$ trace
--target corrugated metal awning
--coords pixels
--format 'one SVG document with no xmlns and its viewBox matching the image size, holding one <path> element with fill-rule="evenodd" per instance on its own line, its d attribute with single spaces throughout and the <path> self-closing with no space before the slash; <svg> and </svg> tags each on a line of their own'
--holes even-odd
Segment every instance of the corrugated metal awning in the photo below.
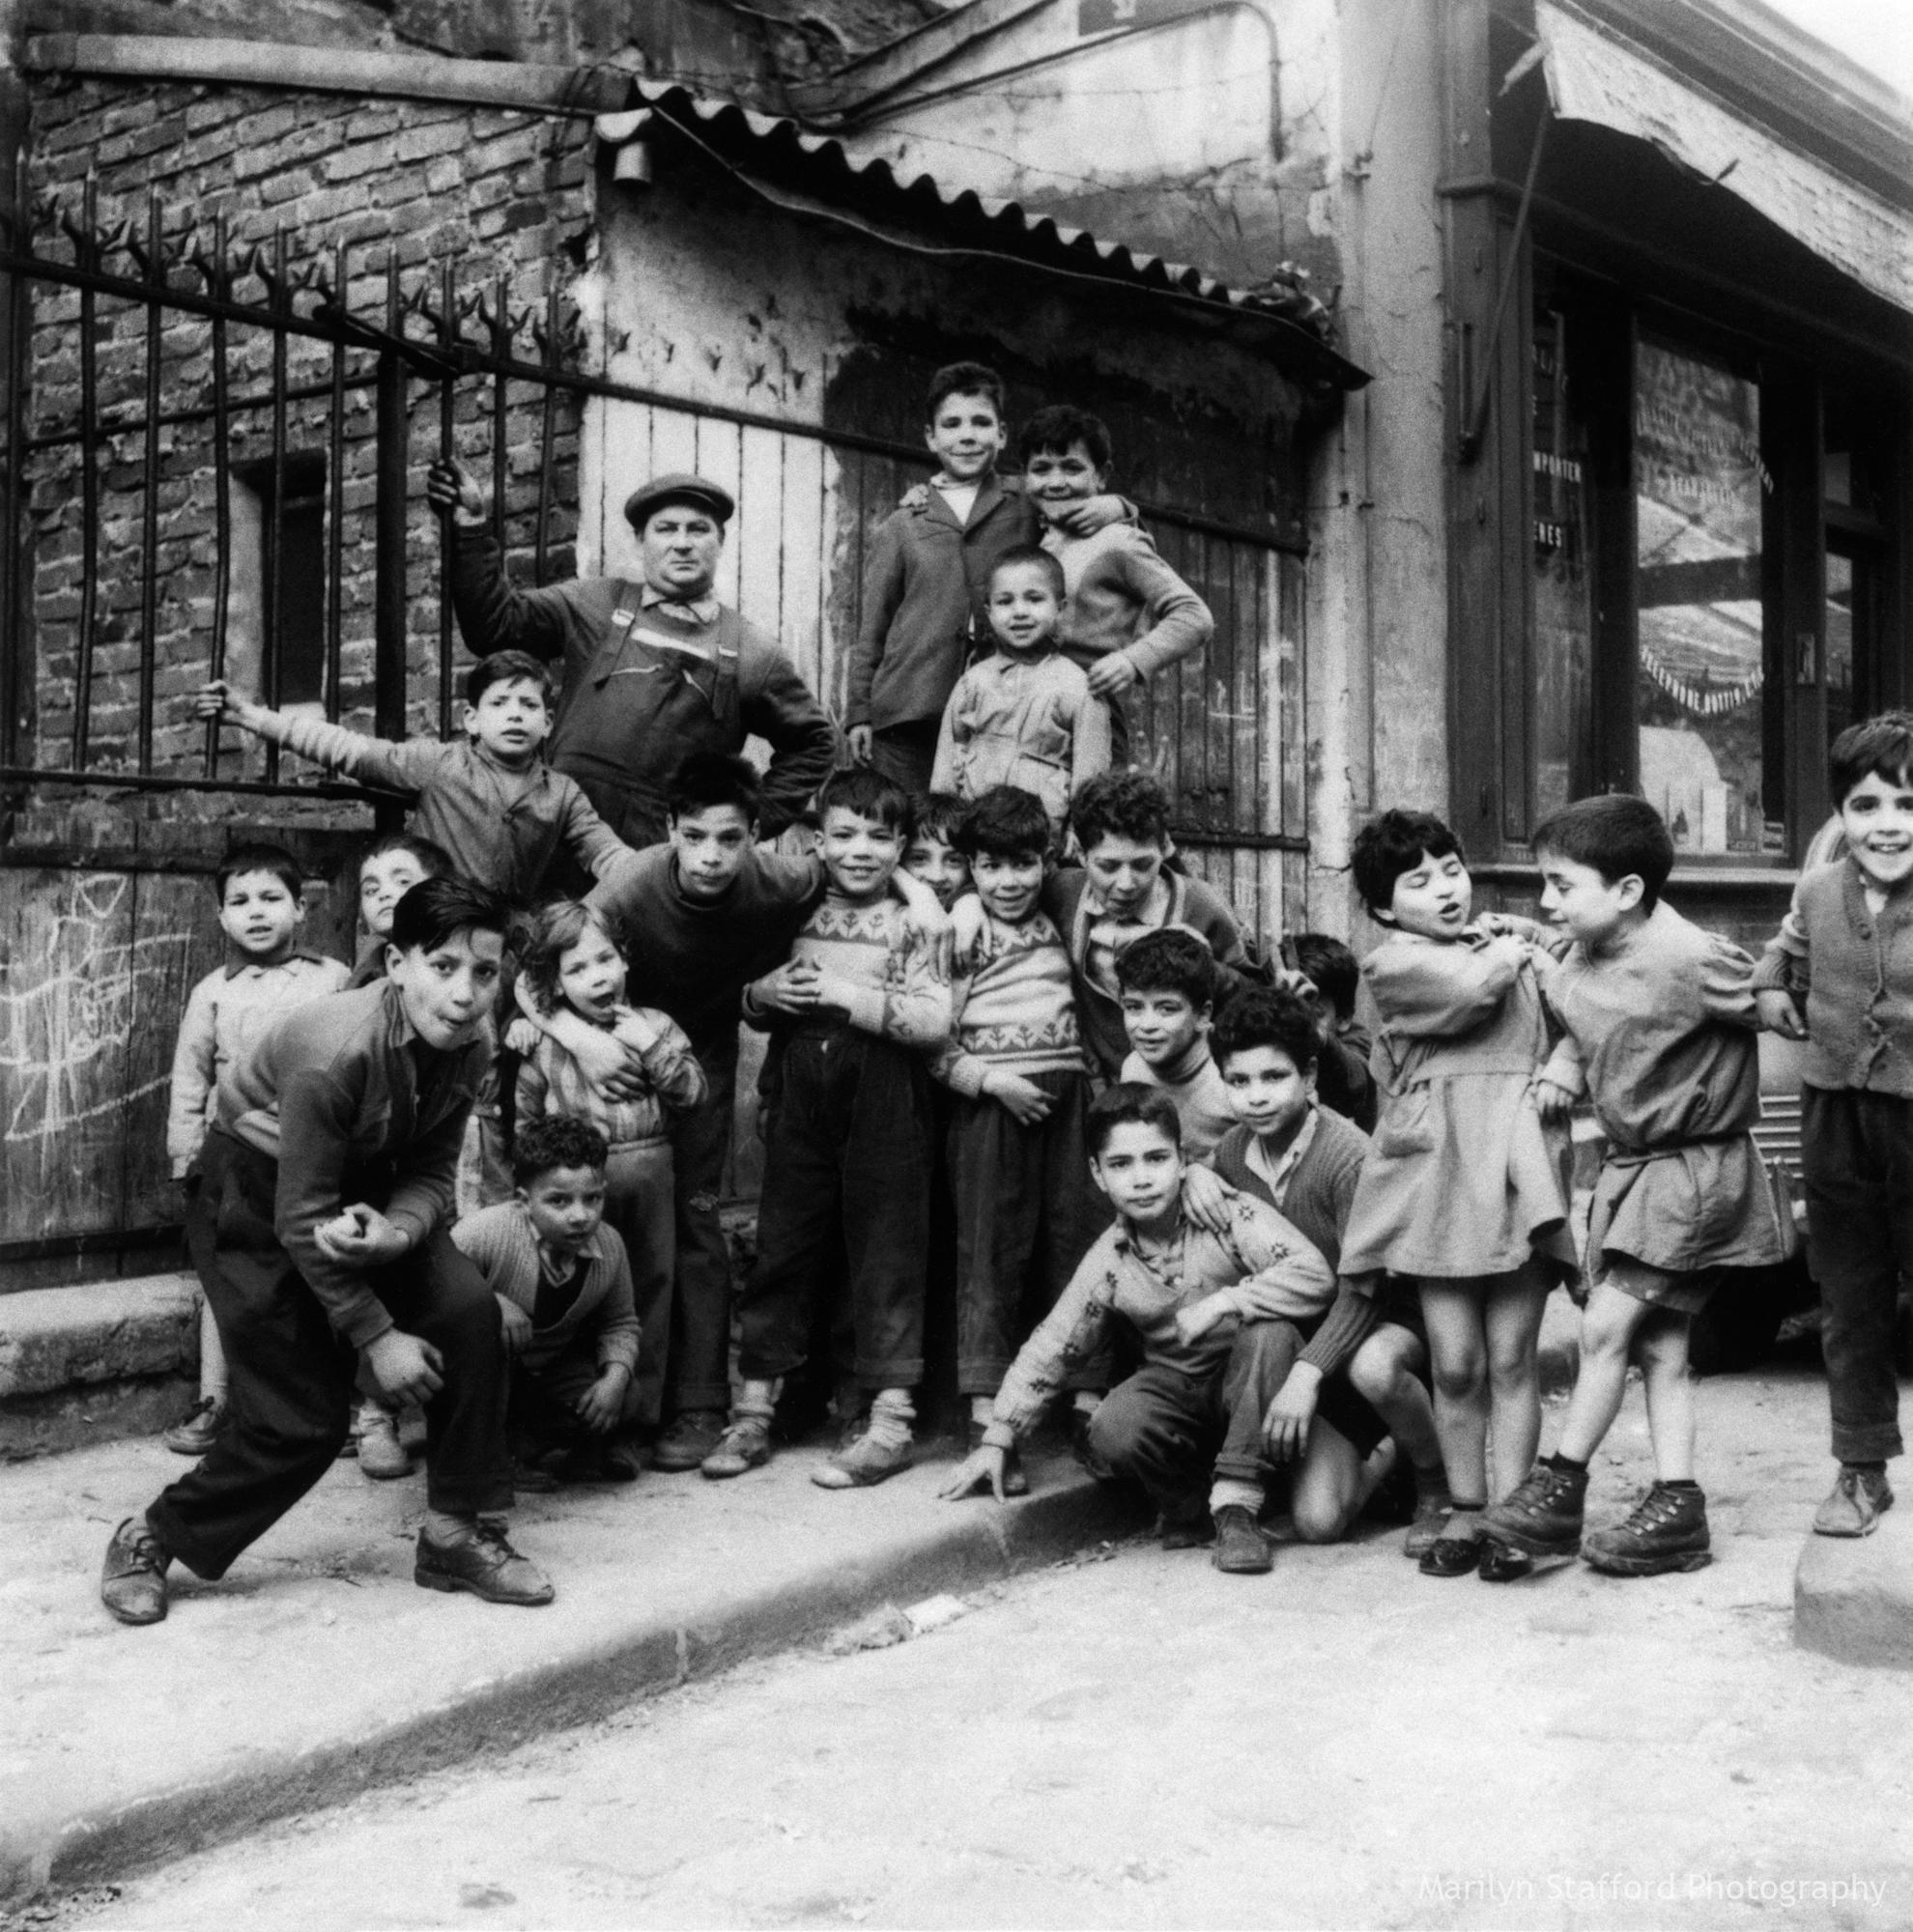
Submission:
<svg viewBox="0 0 1913 1932">
<path fill-rule="evenodd" d="M 920 252 L 987 256 L 1166 298 L 1231 334 L 1252 332 L 1290 371 L 1350 390 L 1366 385 L 1370 378 L 1334 348 L 1332 317 L 1293 273 L 1277 275 L 1266 286 L 1237 289 L 1203 271 L 1057 222 L 1042 213 L 943 185 L 925 172 L 905 182 L 880 156 L 858 156 L 842 139 L 808 131 L 795 120 L 754 112 L 729 101 L 695 95 L 684 87 L 633 78 L 634 108 L 597 117 L 598 138 L 614 147 L 651 138 L 663 123 L 776 202 L 796 212 L 846 218 L 882 242 Z"/>
<path fill-rule="evenodd" d="M 1913 310 L 1913 213 L 1776 137 L 1557 0 L 1537 0 L 1535 14 L 1553 110 L 1561 119 L 1589 121 L 1648 143 L 1687 170 L 1744 201 L 1852 280 L 1903 310 Z"/>
</svg>

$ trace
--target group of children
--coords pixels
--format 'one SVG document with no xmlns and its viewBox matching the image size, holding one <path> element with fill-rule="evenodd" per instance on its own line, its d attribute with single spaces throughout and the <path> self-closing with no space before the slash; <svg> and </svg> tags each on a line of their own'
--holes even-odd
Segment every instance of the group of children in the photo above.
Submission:
<svg viewBox="0 0 1913 1932">
<path fill-rule="evenodd" d="M 1847 731 L 1833 752 L 1847 857 L 1810 876 L 1761 967 L 1664 903 L 1673 847 L 1653 809 L 1623 795 L 1571 805 L 1533 835 L 1549 924 L 1474 910 L 1459 841 L 1430 813 L 1386 810 L 1356 840 L 1354 883 L 1384 937 L 1362 963 L 1373 1040 L 1354 1016 L 1354 956 L 1318 934 L 1261 963 L 1223 900 L 1175 864 L 1166 792 L 1124 761 L 1123 693 L 1206 636 L 1207 614 L 1107 495 L 1107 432 L 1078 411 L 1042 411 L 1022 436 L 1022 489 L 1000 485 L 1001 384 L 959 364 L 932 386 L 928 441 L 943 467 L 884 526 L 850 689 L 850 762 L 820 786 L 810 856 L 759 848 L 757 777 L 741 757 L 691 756 L 672 781 L 666 842 L 634 853 L 538 754 L 554 711 L 545 667 L 506 650 L 470 674 L 464 745 L 386 745 L 204 691 L 201 711 L 417 796 L 414 832 L 378 841 L 360 867 L 366 948 L 354 971 L 304 952 L 300 868 L 275 846 L 236 849 L 216 880 L 232 962 L 195 988 L 181 1030 L 168 1150 L 188 1186 L 278 1190 L 277 1236 L 364 1366 L 357 1445 L 368 1474 L 404 1473 L 400 1401 L 446 1404 L 433 1348 L 403 1360 L 358 1288 L 443 1232 L 443 1201 L 421 1183 L 370 1207 L 343 1176 L 287 1172 L 329 1105 L 343 1144 L 394 1146 L 396 1102 L 339 1101 L 313 1052 L 411 1054 L 397 1084 L 444 1103 L 429 1124 L 432 1175 L 460 1169 L 453 1246 L 493 1293 L 507 1373 L 511 1486 L 635 1477 L 642 1463 L 735 1479 L 770 1460 L 792 1378 L 833 1373 L 838 1444 L 814 1480 L 865 1488 L 910 1466 L 934 1302 L 947 1296 L 972 1446 L 945 1493 L 1026 1489 L 1016 1451 L 1047 1405 L 1065 1400 L 1079 1457 L 1153 1496 L 1170 1546 L 1213 1545 L 1221 1571 L 1268 1571 L 1267 1485 L 1279 1475 L 1300 1537 L 1337 1538 L 1378 1495 L 1396 1506 L 1423 1573 L 1505 1579 L 1575 1551 L 1617 1576 L 1695 1567 L 1709 1557 L 1686 1356 L 1690 1320 L 1711 1293 L 1785 1254 L 1785 1210 L 1749 1131 L 1759 1114 L 1756 1028 L 1809 1035 L 1808 1210 L 1823 1281 L 1840 1480 L 1815 1527 L 1861 1535 L 1891 1501 L 1883 1463 L 1899 1450 L 1888 1334 L 1899 1266 L 1913 1257 L 1900 1201 L 1913 1066 L 1902 883 L 1913 870 L 1913 721 L 1895 715 Z M 710 1173 L 713 1100 L 728 1091 L 739 1021 L 767 1033 L 757 1258 L 730 1314 L 709 1188 L 685 1196 L 674 1164 Z M 485 1505 L 429 1510 L 418 1580 L 519 1604 L 550 1598 Z M 1657 1481 L 1623 1522 L 1582 1535 L 1588 1462 L 1616 1416 L 1630 1361 L 1642 1367 Z M 164 1562 L 206 1538 L 172 1492 L 115 1535 L 104 1594 L 128 1622 L 164 1614 Z M 216 1330 L 231 1315 L 224 1195 L 188 1221 L 210 1292 L 200 1404 L 172 1445 L 198 1454 L 259 1423 L 227 1410 Z M 1540 1311 L 1562 1281 L 1584 1299 L 1580 1372 L 1555 1453 L 1538 1461 Z M 1582 1266 L 1570 1232 L 1566 1115 L 1585 1102 L 1607 1139 Z M 391 972 L 385 1007 L 333 1028 L 288 1017 Z M 597 881 L 585 897 L 536 903 L 560 851 Z M 497 902 L 534 907 L 513 975 Z M 333 1213 L 295 1242 L 288 1200 L 305 1194 Z M 963 668 L 985 625 L 994 654 Z"/>
</svg>

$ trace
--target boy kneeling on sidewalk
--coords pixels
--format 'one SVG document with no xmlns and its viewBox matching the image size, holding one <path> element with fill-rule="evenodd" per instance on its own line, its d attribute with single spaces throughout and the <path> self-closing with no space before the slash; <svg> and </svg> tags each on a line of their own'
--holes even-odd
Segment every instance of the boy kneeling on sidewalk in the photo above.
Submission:
<svg viewBox="0 0 1913 1932">
<path fill-rule="evenodd" d="M 1273 1208 L 1245 1194 L 1233 1194 L 1227 1232 L 1211 1234 L 1185 1215 L 1180 1122 L 1168 1094 L 1137 1084 L 1117 1084 L 1088 1108 L 1085 1134 L 1092 1177 L 1116 1208 L 1117 1222 L 1093 1244 L 1056 1306 L 1024 1346 L 1000 1387 L 982 1445 L 961 1464 L 943 1495 L 956 1500 L 985 1483 L 1002 1499 L 1007 1453 L 1029 1433 L 1073 1369 L 1105 1343 L 1114 1317 L 1128 1323 L 1140 1340 L 1144 1365 L 1105 1398 L 1089 1426 L 1090 1446 L 1113 1473 L 1138 1481 L 1161 1512 L 1164 1548 L 1194 1548 L 1215 1539 L 1214 1567 L 1237 1575 L 1268 1572 L 1273 1556 L 1257 1520 L 1285 1423 L 1276 1403 L 1295 1367 L 1308 1328 L 1336 1296 L 1336 1276 L 1321 1254 Z M 1340 1463 L 1352 1446 L 1358 1461 L 1378 1447 L 1387 1430 L 1330 1362 L 1322 1382 L 1314 1428 L 1292 1479 L 1297 1516 L 1309 1516 L 1321 1486 L 1341 1486 Z"/>
<path fill-rule="evenodd" d="M 214 1122 L 187 1178 L 187 1241 L 229 1359 L 231 1420 L 201 1463 L 113 1534 L 102 1570 L 101 1601 L 123 1623 L 153 1624 L 167 1614 L 166 1570 L 176 1557 L 200 1577 L 214 1579 L 321 1479 L 348 1436 L 359 1360 L 388 1402 L 415 1397 L 425 1407 L 429 1491 L 414 1576 L 420 1586 L 528 1606 L 552 1601 L 552 1584 L 508 1544 L 501 1523 L 514 1499 L 504 1435 L 507 1372 L 498 1301 L 445 1230 L 466 1122 L 491 1055 L 484 1025 L 498 996 L 508 907 L 496 894 L 452 876 L 414 885 L 398 904 L 386 949 L 387 980 L 286 1011 L 220 1076 Z"/>
<path fill-rule="evenodd" d="M 520 1126 L 513 1149 L 514 1199 L 465 1215 L 453 1229 L 453 1240 L 477 1265 L 498 1297 L 511 1367 L 507 1427 L 514 1453 L 513 1486 L 520 1492 L 548 1492 L 563 1481 L 633 1482 L 641 1471 L 637 1451 L 614 1435 L 639 1356 L 641 1332 L 627 1250 L 618 1231 L 605 1222 L 609 1147 L 605 1136 L 585 1118 L 556 1114 Z"/>
</svg>

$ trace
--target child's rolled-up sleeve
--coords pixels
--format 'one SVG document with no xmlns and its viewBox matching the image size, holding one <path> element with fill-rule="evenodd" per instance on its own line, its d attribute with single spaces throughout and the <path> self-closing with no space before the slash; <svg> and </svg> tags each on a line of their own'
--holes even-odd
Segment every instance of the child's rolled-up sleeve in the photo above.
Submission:
<svg viewBox="0 0 1913 1932">
<path fill-rule="evenodd" d="M 1123 649 L 1143 678 L 1150 677 L 1169 664 L 1203 650 L 1213 635 L 1214 621 L 1209 607 L 1161 557 L 1146 534 L 1123 525 L 1128 538 L 1123 547 L 1108 554 L 1126 585 L 1141 607 L 1147 630 Z"/>
<path fill-rule="evenodd" d="M 1753 971 L 1754 991 L 1782 990 L 1803 999 L 1812 990 L 1811 949 L 1808 930 L 1797 885 L 1788 910 L 1776 936 L 1768 942 Z"/>
</svg>

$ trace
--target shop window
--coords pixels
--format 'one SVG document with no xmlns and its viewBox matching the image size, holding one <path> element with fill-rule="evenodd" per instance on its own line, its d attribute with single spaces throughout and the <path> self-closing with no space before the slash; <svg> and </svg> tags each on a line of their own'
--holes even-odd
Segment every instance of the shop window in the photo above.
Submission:
<svg viewBox="0 0 1913 1932">
<path fill-rule="evenodd" d="M 1637 642 L 1634 724 L 1640 791 L 1664 815 L 1678 854 L 1716 859 L 1759 857 L 1784 851 L 1785 826 L 1766 811 L 1767 680 L 1762 569 L 1765 500 L 1773 486 L 1762 460 L 1758 384 L 1711 358 L 1644 335 L 1636 343 L 1633 412 Z"/>
</svg>

